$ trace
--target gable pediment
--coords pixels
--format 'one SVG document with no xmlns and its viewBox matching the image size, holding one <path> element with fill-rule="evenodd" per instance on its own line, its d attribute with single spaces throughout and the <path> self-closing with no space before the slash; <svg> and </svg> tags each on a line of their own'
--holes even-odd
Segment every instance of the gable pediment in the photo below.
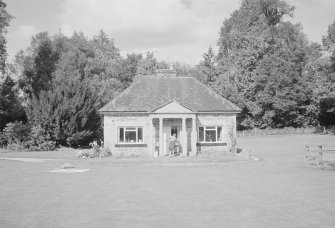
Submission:
<svg viewBox="0 0 335 228">
<path fill-rule="evenodd" d="M 184 106 L 179 104 L 178 102 L 174 101 L 170 101 L 170 102 L 159 107 L 151 111 L 154 113 L 194 113 L 194 111 Z"/>
</svg>

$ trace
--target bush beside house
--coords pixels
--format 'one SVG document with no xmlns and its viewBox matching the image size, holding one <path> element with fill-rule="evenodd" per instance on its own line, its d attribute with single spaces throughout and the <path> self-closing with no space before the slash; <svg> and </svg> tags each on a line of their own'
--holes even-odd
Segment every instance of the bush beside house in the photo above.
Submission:
<svg viewBox="0 0 335 228">
<path fill-rule="evenodd" d="M 50 140 L 49 136 L 43 132 L 43 129 L 39 126 L 32 126 L 28 124 L 24 124 L 21 122 L 15 122 L 13 123 L 7 123 L 3 131 L 0 135 L 0 145 L 7 148 L 8 150 L 23 151 L 21 150 L 34 151 L 47 151 L 54 150 L 56 145 L 55 141 Z"/>
</svg>

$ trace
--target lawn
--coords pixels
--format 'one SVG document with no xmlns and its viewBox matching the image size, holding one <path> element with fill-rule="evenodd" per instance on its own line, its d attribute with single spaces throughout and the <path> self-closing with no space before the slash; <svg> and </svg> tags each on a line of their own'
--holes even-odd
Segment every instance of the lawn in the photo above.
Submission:
<svg viewBox="0 0 335 228">
<path fill-rule="evenodd" d="M 315 142 L 334 142 L 335 136 L 305 135 L 291 135 L 287 136 L 253 136 L 238 138 L 238 146 L 251 149 L 252 154 L 263 159 L 262 161 L 196 161 L 196 159 L 179 159 L 177 163 L 170 160 L 117 159 L 75 160 L 70 152 L 0 153 L 0 157 L 34 157 L 63 159 L 36 163 L 0 160 L 0 227 L 335 227 L 335 171 L 308 167 L 304 155 L 304 144 Z M 59 168 L 64 161 L 72 162 L 76 167 L 90 169 L 88 173 L 76 174 L 47 173 L 50 169 Z"/>
</svg>

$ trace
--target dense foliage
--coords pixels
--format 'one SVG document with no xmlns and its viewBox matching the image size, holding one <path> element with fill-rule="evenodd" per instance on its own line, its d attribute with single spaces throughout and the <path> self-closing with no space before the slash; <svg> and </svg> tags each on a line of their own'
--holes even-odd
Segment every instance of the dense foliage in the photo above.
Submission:
<svg viewBox="0 0 335 228">
<path fill-rule="evenodd" d="M 18 96 L 18 89 L 16 88 L 16 84 L 14 80 L 8 75 L 7 75 L 2 79 L 4 80 L 0 80 L 0 132 L 2 131 L 6 124 L 6 123 L 10 122 L 19 121 L 26 121 L 26 118 L 24 110 L 20 102 L 20 100 Z"/>
<path fill-rule="evenodd" d="M 7 41 L 5 36 L 7 32 L 6 26 L 7 27 L 8 27 L 10 22 L 13 17 L 7 12 L 6 7 L 7 6 L 5 2 L 2 1 L 4 0 L 0 0 L 0 70 L 3 74 L 5 70 L 5 66 L 7 55 L 6 47 Z"/>
<path fill-rule="evenodd" d="M 329 114 L 334 106 L 331 93 L 333 85 L 329 85 L 331 74 L 331 63 L 326 63 L 330 60 L 323 59 L 322 49 L 319 45 L 308 42 L 299 24 L 295 24 L 283 19 L 293 15 L 294 8 L 284 1 L 280 0 L 243 0 L 240 8 L 232 13 L 231 17 L 225 20 L 220 30 L 220 36 L 218 42 L 219 50 L 215 58 L 211 48 L 203 55 L 203 59 L 197 67 L 204 76 L 204 81 L 220 94 L 238 104 L 243 110 L 239 118 L 239 128 L 276 128 L 292 126 L 297 127 L 316 125 L 320 123 L 327 124 L 322 120 L 329 120 Z M 334 25 L 329 28 L 328 34 L 324 39 L 324 47 L 330 47 L 334 41 Z"/>
<path fill-rule="evenodd" d="M 101 118 L 97 111 L 118 92 L 128 85 L 134 69 L 129 68 L 130 72 L 126 72 L 122 66 L 126 61 L 132 62 L 134 56 L 128 55 L 131 60 L 125 59 L 121 59 L 118 49 L 114 46 L 114 42 L 107 37 L 105 33 L 101 32 L 90 40 L 81 33 L 76 33 L 70 38 L 66 37 L 61 34 L 51 37 L 46 33 L 42 33 L 37 35 L 33 38 L 31 46 L 25 54 L 23 62 L 24 63 L 22 73 L 19 77 L 19 86 L 25 93 L 28 99 L 26 107 L 26 113 L 30 124 L 41 127 L 44 134 L 48 134 L 52 140 L 58 144 L 74 146 L 84 145 L 91 140 L 95 138 L 101 138 Z M 123 84 L 122 78 L 125 79 Z"/>
<path fill-rule="evenodd" d="M 49 136 L 44 133 L 43 129 L 39 126 L 32 126 L 28 124 L 24 124 L 21 122 L 14 122 L 12 123 L 8 123 L 4 129 L 2 134 L 0 136 L 0 146 L 6 145 L 8 150 L 16 150 L 20 151 L 24 150 L 33 151 L 47 151 L 55 149 L 55 142 L 51 140 Z"/>
</svg>

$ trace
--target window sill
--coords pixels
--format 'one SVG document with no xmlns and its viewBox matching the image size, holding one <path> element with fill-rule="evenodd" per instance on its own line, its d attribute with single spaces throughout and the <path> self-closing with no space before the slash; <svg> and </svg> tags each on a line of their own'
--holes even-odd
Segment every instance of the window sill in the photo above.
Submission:
<svg viewBox="0 0 335 228">
<path fill-rule="evenodd" d="M 199 146 L 227 146 L 227 143 L 219 142 L 200 142 L 195 145 Z"/>
<path fill-rule="evenodd" d="M 115 147 L 147 147 L 147 144 L 141 143 L 131 143 L 127 144 L 115 144 Z"/>
</svg>

